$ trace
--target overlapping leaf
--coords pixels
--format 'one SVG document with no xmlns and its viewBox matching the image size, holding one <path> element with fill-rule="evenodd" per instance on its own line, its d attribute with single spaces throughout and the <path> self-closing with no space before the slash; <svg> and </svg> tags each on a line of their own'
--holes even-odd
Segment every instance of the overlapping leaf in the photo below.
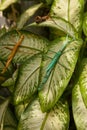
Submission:
<svg viewBox="0 0 87 130">
<path fill-rule="evenodd" d="M 87 128 L 87 109 L 82 98 L 81 91 L 80 92 L 80 87 L 79 83 L 77 83 L 74 88 L 72 94 L 72 104 L 73 114 L 75 122 L 77 129 L 78 130 L 86 130 Z"/>
<path fill-rule="evenodd" d="M 73 25 L 77 31 L 78 32 L 80 33 L 82 26 L 82 18 L 84 7 L 84 0 L 72 0 L 68 1 L 68 0 L 67 1 L 65 0 L 61 1 L 63 0 L 54 0 L 54 1 L 51 8 L 51 15 L 53 16 L 60 17 L 64 19 Z"/>
<path fill-rule="evenodd" d="M 35 99 L 27 108 L 21 116 L 20 122 L 19 120 L 18 130 L 66 130 L 68 129 L 69 119 L 69 114 L 67 102 L 65 102 L 59 101 L 49 113 L 42 113 L 40 106 L 39 101 L 38 99 Z"/>
<path fill-rule="evenodd" d="M 82 60 L 81 67 L 80 66 L 81 70 L 81 73 L 79 79 L 79 83 L 82 96 L 84 103 L 87 109 L 87 59 L 86 58 Z"/>
<path fill-rule="evenodd" d="M 74 38 L 78 36 L 78 35 L 73 25 L 66 21 L 60 17 L 51 17 L 45 21 L 38 24 L 37 23 L 33 23 L 28 26 L 39 26 L 46 27 L 46 26 L 51 28 L 56 29 L 55 32 L 56 34 L 59 29 L 60 30 L 66 34 L 70 34 L 69 35 Z M 59 32 L 60 32 L 61 31 L 59 31 Z"/>
<path fill-rule="evenodd" d="M 1 104 L 0 105 L 0 129 L 3 130 L 3 125 L 6 112 L 9 102 L 9 99 L 8 99 Z"/>
<path fill-rule="evenodd" d="M 20 119 L 21 115 L 24 111 L 30 102 L 29 99 L 27 102 L 23 102 L 15 106 L 15 110 L 16 116 L 18 120 Z M 34 97 L 34 96 L 33 95 L 33 97 Z M 32 101 L 32 98 L 31 99 Z"/>
<path fill-rule="evenodd" d="M 24 24 L 26 23 L 29 18 L 31 18 L 31 16 L 33 16 L 36 11 L 42 6 L 42 3 L 35 5 L 31 7 L 28 8 L 30 9 L 28 9 L 21 15 L 19 20 L 17 24 L 17 28 L 19 29 L 23 28 Z"/>
<path fill-rule="evenodd" d="M 87 36 L 87 11 L 84 15 L 83 20 L 83 31 L 86 36 Z"/>
<path fill-rule="evenodd" d="M 39 55 L 32 57 L 32 59 L 28 60 L 20 67 L 19 71 L 19 75 L 15 86 L 14 99 L 14 103 L 17 104 L 31 97 L 37 90 L 39 82 L 39 74 L 41 62 L 41 56 Z"/>
<path fill-rule="evenodd" d="M 9 91 L 13 92 L 15 83 L 17 78 L 18 70 L 17 70 L 13 73 L 12 77 L 4 81 L 6 82 L 2 83 L 3 88 L 4 87 L 6 87 L 10 90 Z"/>
<path fill-rule="evenodd" d="M 40 102 L 42 110 L 42 111 L 46 111 L 52 108 L 54 105 L 58 100 L 63 93 L 66 87 L 67 86 L 72 75 L 77 61 L 80 49 L 82 45 L 82 41 L 78 40 L 80 41 L 74 41 L 70 40 L 72 41 L 67 45 L 66 49 L 62 52 L 62 54 L 57 62 L 55 66 L 52 70 L 48 79 L 43 85 L 39 93 Z M 45 56 L 43 63 L 43 66 L 41 74 L 42 75 L 41 79 L 42 83 L 44 78 L 45 77 L 47 68 L 49 64 L 52 60 L 52 59 L 56 53 L 60 50 L 61 50 L 61 46 L 63 46 L 66 39 L 64 38 L 59 39 L 55 40 L 52 44 L 52 46 L 50 46 L 50 48 L 48 52 L 47 57 Z"/>
<path fill-rule="evenodd" d="M 18 1 L 19 0 L 2 0 L 2 2 L 0 4 L 0 10 L 2 11 L 8 7 L 10 5 Z"/>
<path fill-rule="evenodd" d="M 17 122 L 15 117 L 12 112 L 11 112 L 9 108 L 8 108 L 5 115 L 4 124 L 4 130 L 16 130 L 17 128 Z"/>
<path fill-rule="evenodd" d="M 49 43 L 48 40 L 44 39 L 46 38 L 39 37 L 36 35 L 30 33 L 26 31 L 23 31 L 19 32 L 19 33 L 16 31 L 12 31 L 8 33 L 7 33 L 0 38 L 0 58 L 1 60 L 5 60 L 7 61 L 9 55 L 13 49 L 15 45 L 20 39 L 20 38 L 19 34 L 20 32 L 20 35 L 24 35 L 24 39 L 21 44 L 18 48 L 18 50 L 15 55 L 13 59 L 13 62 L 17 63 L 21 63 L 26 61 L 28 59 L 36 54 L 40 53 L 44 51 L 45 48 L 46 50 L 46 45 Z"/>
</svg>

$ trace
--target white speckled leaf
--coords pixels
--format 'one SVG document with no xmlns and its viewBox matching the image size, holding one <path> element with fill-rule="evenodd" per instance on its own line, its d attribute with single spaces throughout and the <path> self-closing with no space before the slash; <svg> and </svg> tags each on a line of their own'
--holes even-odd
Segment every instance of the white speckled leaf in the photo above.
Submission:
<svg viewBox="0 0 87 130">
<path fill-rule="evenodd" d="M 66 130 L 68 129 L 69 121 L 69 112 L 67 102 L 65 102 L 59 101 L 49 113 L 43 113 L 41 110 L 40 105 L 38 99 L 37 99 L 33 101 L 27 108 L 21 116 L 18 127 L 18 130 Z"/>
<path fill-rule="evenodd" d="M 72 106 L 74 119 L 77 129 L 78 130 L 86 130 L 87 128 L 87 109 L 83 101 L 80 89 L 79 83 L 77 83 L 74 88 L 72 94 Z"/>
<path fill-rule="evenodd" d="M 14 103 L 17 104 L 29 98 L 37 91 L 39 80 L 39 74 L 41 62 L 41 55 L 37 55 L 37 56 L 32 57 L 32 59 L 28 60 L 20 67 L 17 81 L 16 81 L 14 93 Z"/>
<path fill-rule="evenodd" d="M 27 102 L 23 102 L 17 105 L 15 105 L 15 110 L 16 116 L 18 120 L 20 119 L 21 115 L 24 111 L 28 105 L 31 101 L 33 99 L 29 99 Z M 34 97 L 33 95 L 32 97 Z"/>
<path fill-rule="evenodd" d="M 0 103 L 0 130 L 3 130 L 3 125 L 4 121 L 7 108 L 9 103 L 9 99 L 5 100 L 1 105 Z"/>
<path fill-rule="evenodd" d="M 0 38 L 0 60 L 4 60 L 7 61 L 8 57 L 15 45 L 19 40 L 20 38 L 19 33 L 22 34 L 20 35 L 24 35 L 24 39 L 21 44 L 18 48 L 18 49 L 12 61 L 15 63 L 20 63 L 24 62 L 28 59 L 37 54 L 43 52 L 49 42 L 48 40 L 44 38 L 33 34 L 27 31 L 21 31 L 18 33 L 17 31 L 12 31 L 8 33 L 7 33 L 1 37 Z"/>
<path fill-rule="evenodd" d="M 86 58 L 82 60 L 81 67 L 81 73 L 79 79 L 80 88 L 83 100 L 86 106 L 87 109 L 87 58 Z"/>
<path fill-rule="evenodd" d="M 12 112 L 11 112 L 9 108 L 8 108 L 5 115 L 4 126 L 4 130 L 16 130 L 17 126 L 17 122 L 15 117 Z"/>
<path fill-rule="evenodd" d="M 66 48 L 62 53 L 62 54 L 57 62 L 55 66 L 50 74 L 49 78 L 48 79 L 43 85 L 40 91 L 39 92 L 39 97 L 42 110 L 43 111 L 47 111 L 53 107 L 63 93 L 68 84 L 70 79 L 72 75 L 78 58 L 80 49 L 82 45 L 82 41 L 74 41 L 70 43 L 69 42 L 69 46 L 68 44 Z M 44 77 L 46 74 L 46 70 L 48 66 L 55 54 L 56 53 L 61 49 L 61 46 L 63 46 L 65 41 L 65 38 L 63 38 L 55 40 L 52 44 L 52 46 L 50 46 L 50 48 L 48 52 L 47 57 L 45 56 L 43 63 L 43 64 L 42 73 L 41 71 L 42 76 L 41 81 L 43 82 Z"/>
<path fill-rule="evenodd" d="M 63 19 L 59 17 L 58 18 L 54 16 L 50 18 L 45 21 L 38 24 L 37 23 L 33 23 L 28 26 L 39 26 L 46 27 L 46 26 L 51 28 L 52 29 L 56 29 L 55 32 L 56 34 L 57 32 L 57 38 L 58 36 L 58 31 L 60 34 L 60 30 L 64 32 L 65 34 L 69 34 L 70 36 L 74 38 L 78 36 L 78 35 L 73 25 L 72 25 L 67 21 L 66 21 Z"/>
<path fill-rule="evenodd" d="M 51 8 L 51 15 L 53 16 L 60 17 L 71 23 L 79 33 L 80 29 L 81 31 L 82 25 L 82 18 L 84 7 L 84 0 L 54 0 L 54 1 Z"/>
</svg>

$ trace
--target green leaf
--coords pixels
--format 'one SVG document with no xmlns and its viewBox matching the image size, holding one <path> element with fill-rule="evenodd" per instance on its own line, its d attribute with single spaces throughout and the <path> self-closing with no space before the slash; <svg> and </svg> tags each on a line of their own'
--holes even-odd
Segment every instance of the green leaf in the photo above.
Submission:
<svg viewBox="0 0 87 130">
<path fill-rule="evenodd" d="M 55 32 L 55 34 L 56 32 L 58 36 L 58 31 L 57 33 L 58 29 L 60 33 L 60 30 L 64 32 L 65 34 L 69 34 L 70 36 L 74 38 L 77 37 L 78 37 L 78 35 L 75 29 L 72 24 L 71 24 L 67 21 L 66 21 L 63 19 L 59 17 L 58 18 L 56 17 L 51 17 L 45 21 L 38 24 L 37 23 L 33 23 L 28 26 L 38 26 L 47 27 L 51 27 L 52 29 L 56 29 Z"/>
<path fill-rule="evenodd" d="M 18 1 L 19 0 L 2 0 L 1 4 L 0 5 L 0 10 L 2 11 L 12 4 Z"/>
<path fill-rule="evenodd" d="M 71 41 L 67 46 L 66 49 L 65 49 L 57 62 L 55 66 L 51 72 L 49 77 L 45 84 L 43 84 L 43 86 L 41 90 L 39 92 L 39 97 L 42 111 L 47 111 L 53 107 L 56 103 L 60 97 L 63 93 L 67 86 L 74 71 L 75 66 L 78 58 L 80 49 L 82 45 L 82 41 L 78 40 L 80 41 L 76 40 L 72 41 L 72 38 Z M 45 54 L 45 57 L 42 64 L 43 64 L 42 69 L 41 76 L 42 74 L 41 81 L 43 81 L 43 79 L 46 74 L 46 70 L 49 64 L 52 60 L 52 59 L 56 53 L 60 50 L 61 50 L 61 47 L 65 44 L 66 38 L 60 38 L 62 39 L 57 39 L 54 41 L 53 41 L 47 54 L 47 57 Z"/>
<path fill-rule="evenodd" d="M 79 32 L 80 33 L 82 29 L 82 21 L 84 6 L 84 0 L 66 0 L 68 1 L 64 0 L 54 0 L 54 1 L 51 8 L 51 13 L 50 11 L 51 16 L 61 17 L 62 18 L 70 23 L 74 26 L 78 33 Z"/>
<path fill-rule="evenodd" d="M 17 70 L 13 73 L 12 77 L 4 81 L 6 82 L 2 83 L 3 88 L 4 87 L 8 87 L 8 89 L 12 92 L 13 92 L 15 83 L 17 78 L 18 70 Z"/>
<path fill-rule="evenodd" d="M 52 4 L 53 0 L 46 0 L 46 1 L 48 5 Z"/>
<path fill-rule="evenodd" d="M 77 129 L 78 130 L 86 130 L 87 128 L 87 109 L 83 101 L 80 89 L 79 81 L 75 86 L 72 93 L 72 106 L 74 119 Z"/>
<path fill-rule="evenodd" d="M 9 99 L 5 100 L 1 105 L 0 103 L 0 130 L 3 130 L 3 128 L 5 116 L 6 111 L 9 103 Z"/>
<path fill-rule="evenodd" d="M 0 37 L 4 34 L 5 34 L 7 30 L 5 29 L 7 28 L 4 27 L 0 28 Z"/>
<path fill-rule="evenodd" d="M 19 122 L 18 129 L 19 130 L 66 130 L 68 129 L 69 121 L 69 114 L 67 102 L 65 102 L 59 101 L 50 112 L 46 113 L 43 113 L 41 110 L 40 105 L 38 99 L 37 99 L 33 101 L 27 108 L 21 116 L 21 118 Z"/>
<path fill-rule="evenodd" d="M 13 114 L 10 110 L 9 108 L 8 108 L 5 115 L 4 125 L 4 129 L 7 130 L 16 130 L 17 128 L 17 122 L 14 115 Z"/>
<path fill-rule="evenodd" d="M 87 58 L 84 58 L 82 61 L 81 65 L 80 69 L 81 67 L 81 73 L 79 79 L 79 83 L 82 96 L 84 103 L 87 109 Z"/>
<path fill-rule="evenodd" d="M 23 28 L 24 24 L 28 21 L 27 20 L 31 18 L 34 14 L 42 5 L 42 3 L 35 5 L 31 7 L 28 8 L 30 9 L 28 9 L 21 15 L 19 20 L 17 24 L 17 28 L 19 29 Z"/>
<path fill-rule="evenodd" d="M 83 31 L 86 37 L 87 35 L 87 11 L 84 15 L 83 20 Z"/>
<path fill-rule="evenodd" d="M 3 130 L 17 130 L 17 129 L 10 126 L 11 127 L 8 126 L 3 128 L 5 129 Z"/>
<path fill-rule="evenodd" d="M 29 99 L 28 102 L 23 102 L 15 106 L 15 110 L 16 116 L 18 120 L 20 119 L 21 115 L 24 111 L 28 105 L 29 103 Z"/>
<path fill-rule="evenodd" d="M 14 103 L 17 104 L 27 99 L 32 97 L 33 94 L 37 91 L 39 80 L 39 74 L 41 62 L 41 55 L 37 55 L 37 56 L 32 57 L 32 59 L 28 60 L 20 67 L 17 81 L 16 80 L 14 95 Z"/>
<path fill-rule="evenodd" d="M 12 61 L 14 63 L 22 63 L 24 62 L 33 56 L 39 53 L 41 53 L 45 50 L 47 45 L 49 42 L 48 40 L 44 38 L 30 33 L 31 32 L 25 31 L 21 31 L 18 33 L 17 31 L 12 31 L 8 33 L 7 33 L 0 38 L 0 60 L 2 60 L 7 61 L 8 57 L 10 54 L 15 45 L 20 39 L 19 33 L 22 34 L 20 35 L 24 35 L 24 39 L 21 44 L 18 48 L 18 49 Z"/>
</svg>

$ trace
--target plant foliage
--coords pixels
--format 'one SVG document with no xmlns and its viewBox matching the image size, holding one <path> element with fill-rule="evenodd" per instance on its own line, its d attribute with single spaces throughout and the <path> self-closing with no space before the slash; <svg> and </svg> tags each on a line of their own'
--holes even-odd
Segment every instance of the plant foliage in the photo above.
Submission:
<svg viewBox="0 0 87 130">
<path fill-rule="evenodd" d="M 87 22 L 86 1 L 82 0 L 40 0 L 34 1 L 28 0 L 23 1 L 15 0 L 2 0 L 0 7 L 0 11 L 7 11 L 6 19 L 10 21 L 10 26 L 7 30 L 5 27 L 0 29 L 0 130 L 76 130 L 87 130 L 87 52 L 86 54 L 87 49 L 86 45 L 87 39 Z M 21 6 L 20 7 L 21 13 L 18 12 L 15 7 L 15 3 Z M 10 9 L 12 9 L 12 13 L 8 11 Z M 13 20 L 16 19 L 16 21 Z"/>
</svg>

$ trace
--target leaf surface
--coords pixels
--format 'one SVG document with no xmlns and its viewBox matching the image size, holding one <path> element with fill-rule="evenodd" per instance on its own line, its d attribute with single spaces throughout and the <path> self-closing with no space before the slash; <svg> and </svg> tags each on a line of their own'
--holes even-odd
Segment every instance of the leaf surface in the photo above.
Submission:
<svg viewBox="0 0 87 130">
<path fill-rule="evenodd" d="M 79 79 L 79 83 L 82 96 L 84 103 L 87 109 L 87 58 L 84 58 L 82 61 L 81 65 L 80 69 L 81 67 L 81 73 Z"/>
<path fill-rule="evenodd" d="M 71 24 L 67 21 L 66 21 L 60 17 L 53 17 L 52 15 L 52 17 L 43 22 L 39 23 L 40 24 L 34 23 L 33 23 L 28 26 L 38 26 L 47 27 L 45 26 L 50 27 L 56 29 L 55 31 L 61 30 L 62 31 L 66 34 L 68 34 L 72 37 L 74 38 L 78 36 L 78 35 L 75 29 L 72 24 Z"/>
<path fill-rule="evenodd" d="M 4 87 L 6 87 L 10 90 L 9 91 L 13 92 L 15 84 L 17 78 L 18 72 L 18 70 L 17 70 L 13 73 L 12 77 L 4 81 L 6 82 L 2 83 L 3 88 Z"/>
<path fill-rule="evenodd" d="M 68 129 L 69 119 L 69 114 L 67 102 L 65 102 L 59 101 L 49 113 L 44 113 L 42 112 L 40 107 L 39 100 L 37 99 L 35 99 L 27 108 L 21 116 L 21 118 L 19 122 L 18 129 L 19 130 L 66 130 Z"/>
<path fill-rule="evenodd" d="M 39 36 L 29 33 L 31 32 L 25 31 L 19 31 L 19 33 L 16 31 L 12 31 L 8 33 L 7 33 L 0 38 L 0 60 L 2 60 L 7 61 L 8 57 L 13 49 L 15 45 L 20 39 L 20 35 L 18 34 L 24 35 L 24 38 L 20 46 L 19 46 L 17 51 L 12 61 L 14 63 L 21 63 L 26 61 L 26 60 L 39 53 L 42 53 L 46 48 L 47 44 L 49 44 L 49 41 L 46 39 L 42 37 L 37 37 Z"/>
<path fill-rule="evenodd" d="M 87 126 L 87 109 L 83 101 L 80 89 L 80 87 L 79 83 L 77 83 L 74 88 L 72 94 L 72 106 L 74 119 L 77 129 L 78 130 L 86 130 Z"/>
<path fill-rule="evenodd" d="M 22 65 L 19 70 L 19 75 L 15 86 L 14 95 L 14 103 L 17 104 L 29 98 L 37 91 L 39 80 L 39 74 L 41 62 L 41 57 L 42 56 L 38 55 L 32 58 L 32 59 L 25 62 L 26 63 Z"/>
<path fill-rule="evenodd" d="M 87 11 L 85 14 L 84 12 L 83 23 L 83 31 L 86 37 L 87 35 Z"/>
<path fill-rule="evenodd" d="M 2 2 L 0 4 L 0 10 L 2 11 L 8 7 L 10 5 L 18 1 L 19 0 L 2 0 Z"/>
<path fill-rule="evenodd" d="M 23 28 L 24 24 L 28 21 L 27 20 L 31 18 L 31 16 L 33 16 L 36 11 L 42 6 L 42 3 L 35 5 L 31 7 L 28 8 L 30 9 L 28 9 L 21 15 L 19 20 L 17 24 L 17 28 L 19 29 Z"/>
<path fill-rule="evenodd" d="M 66 49 L 62 52 L 62 54 L 56 64 L 54 68 L 53 68 L 47 81 L 43 84 L 43 80 L 46 74 L 46 71 L 48 66 L 51 61 L 52 63 L 52 59 L 56 53 L 60 50 L 61 50 L 61 48 L 65 43 L 66 39 L 64 38 L 60 38 L 62 39 L 58 39 L 54 41 L 50 47 L 49 52 L 48 50 L 47 56 L 47 58 L 45 54 L 45 57 L 43 61 L 43 65 L 41 75 L 42 75 L 41 79 L 42 87 L 40 91 L 39 92 L 40 103 L 41 105 L 42 111 L 47 111 L 53 107 L 63 93 L 68 84 L 70 79 L 72 75 L 78 58 L 80 49 L 82 45 L 82 41 L 74 41 L 70 40 L 72 41 L 67 45 Z"/>
<path fill-rule="evenodd" d="M 62 0 L 64 1 L 60 0 L 54 0 L 54 1 L 51 8 L 51 14 L 50 12 L 51 16 L 53 16 L 60 17 L 67 21 L 73 25 L 77 31 L 77 32 L 81 31 L 82 27 L 82 19 L 84 7 L 84 0 Z"/>
<path fill-rule="evenodd" d="M 7 130 L 16 130 L 17 126 L 17 122 L 14 115 L 13 114 L 10 110 L 9 108 L 8 108 L 5 115 L 4 125 L 4 129 Z"/>
<path fill-rule="evenodd" d="M 0 103 L 0 129 L 3 130 L 4 122 L 5 114 L 9 103 L 9 99 L 5 100 L 1 105 Z"/>
</svg>

